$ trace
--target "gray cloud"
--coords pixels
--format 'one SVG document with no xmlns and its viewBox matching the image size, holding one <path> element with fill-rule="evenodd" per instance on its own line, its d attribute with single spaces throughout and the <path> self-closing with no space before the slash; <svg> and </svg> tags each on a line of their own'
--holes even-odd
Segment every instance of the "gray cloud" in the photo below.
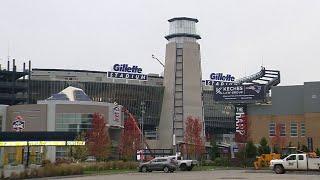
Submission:
<svg viewBox="0 0 320 180">
<path fill-rule="evenodd" d="M 281 70 L 282 76 L 282 85 L 301 84 L 305 81 L 315 81 L 320 79 L 320 73 L 318 73 L 320 53 L 320 20 L 320 1 L 314 0 L 303 1 L 299 0 L 236 0 L 212 1 L 162 0 L 155 1 L 145 0 L 109 1 L 59 0 L 50 1 L 42 0 L 19 1 L 15 0 L 1 0 L 0 6 L 0 63 L 4 65 L 7 56 L 8 42 L 10 46 L 10 53 L 20 64 L 24 60 L 31 59 L 35 68 L 62 68 L 99 70 L 108 71 L 114 63 L 122 63 L 137 64 L 143 67 L 146 73 L 150 72 L 161 73 L 163 68 L 151 58 L 151 54 L 164 58 L 166 40 L 164 38 L 168 31 L 168 24 L 167 19 L 177 16 L 187 16 L 199 18 L 198 30 L 203 39 L 199 41 L 201 47 L 203 70 L 203 79 L 209 78 L 210 72 L 227 72 L 239 77 L 257 72 L 263 63 L 266 67 Z"/>
</svg>

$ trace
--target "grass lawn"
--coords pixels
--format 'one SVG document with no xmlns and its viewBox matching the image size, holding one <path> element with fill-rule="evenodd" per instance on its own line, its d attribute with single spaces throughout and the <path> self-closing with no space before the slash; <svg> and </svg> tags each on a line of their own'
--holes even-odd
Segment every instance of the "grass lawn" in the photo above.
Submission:
<svg viewBox="0 0 320 180">
<path fill-rule="evenodd" d="M 137 172 L 137 170 L 129 169 L 113 169 L 111 170 L 99 170 L 101 171 L 95 170 L 85 170 L 83 174 L 86 175 L 101 174 L 119 174 L 124 173 Z"/>
</svg>

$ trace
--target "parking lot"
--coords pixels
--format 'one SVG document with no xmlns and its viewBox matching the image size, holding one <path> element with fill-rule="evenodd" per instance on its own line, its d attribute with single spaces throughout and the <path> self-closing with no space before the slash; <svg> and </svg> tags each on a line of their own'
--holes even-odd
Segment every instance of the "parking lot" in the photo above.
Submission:
<svg viewBox="0 0 320 180">
<path fill-rule="evenodd" d="M 127 179 L 134 180 L 192 180 L 201 180 L 224 179 L 266 179 L 270 180 L 281 179 L 293 180 L 297 179 L 320 180 L 320 172 L 289 172 L 285 174 L 275 174 L 271 171 L 267 170 L 256 171 L 252 170 L 213 170 L 211 171 L 199 171 L 183 172 L 179 171 L 172 173 L 155 172 L 149 173 L 132 173 L 124 174 L 108 175 L 92 176 L 80 177 L 68 178 L 66 179 L 96 180 L 127 180 Z"/>
</svg>

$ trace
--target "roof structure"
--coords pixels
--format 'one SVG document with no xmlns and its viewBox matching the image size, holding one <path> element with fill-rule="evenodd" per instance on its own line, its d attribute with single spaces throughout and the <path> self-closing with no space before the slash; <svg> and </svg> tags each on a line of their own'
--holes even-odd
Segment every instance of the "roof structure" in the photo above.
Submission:
<svg viewBox="0 0 320 180">
<path fill-rule="evenodd" d="M 82 89 L 70 86 L 60 92 L 56 94 L 54 94 L 46 100 L 55 100 L 72 101 L 92 101 L 89 96 L 88 97 Z"/>
</svg>

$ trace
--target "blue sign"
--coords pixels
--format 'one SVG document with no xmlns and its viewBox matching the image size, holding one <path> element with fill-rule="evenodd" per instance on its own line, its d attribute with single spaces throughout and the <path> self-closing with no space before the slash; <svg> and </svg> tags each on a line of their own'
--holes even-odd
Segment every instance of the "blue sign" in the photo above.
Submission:
<svg viewBox="0 0 320 180">
<path fill-rule="evenodd" d="M 223 73 L 211 73 L 210 78 L 211 80 L 215 81 L 219 81 L 230 82 L 235 81 L 235 77 L 229 74 L 224 75 Z"/>
<path fill-rule="evenodd" d="M 217 101 L 225 101 L 229 102 L 236 101 L 255 100 L 260 100 L 260 101 L 265 99 L 265 87 L 264 85 L 256 84 L 245 85 L 241 84 L 237 84 L 230 82 L 214 82 L 214 100 Z"/>
<path fill-rule="evenodd" d="M 108 77 L 111 78 L 131 79 L 137 80 L 141 80 L 145 81 L 148 79 L 148 75 L 142 74 L 142 68 L 141 68 L 136 65 L 130 66 L 127 64 L 114 64 L 113 69 L 113 71 L 109 71 L 108 73 Z"/>
</svg>

